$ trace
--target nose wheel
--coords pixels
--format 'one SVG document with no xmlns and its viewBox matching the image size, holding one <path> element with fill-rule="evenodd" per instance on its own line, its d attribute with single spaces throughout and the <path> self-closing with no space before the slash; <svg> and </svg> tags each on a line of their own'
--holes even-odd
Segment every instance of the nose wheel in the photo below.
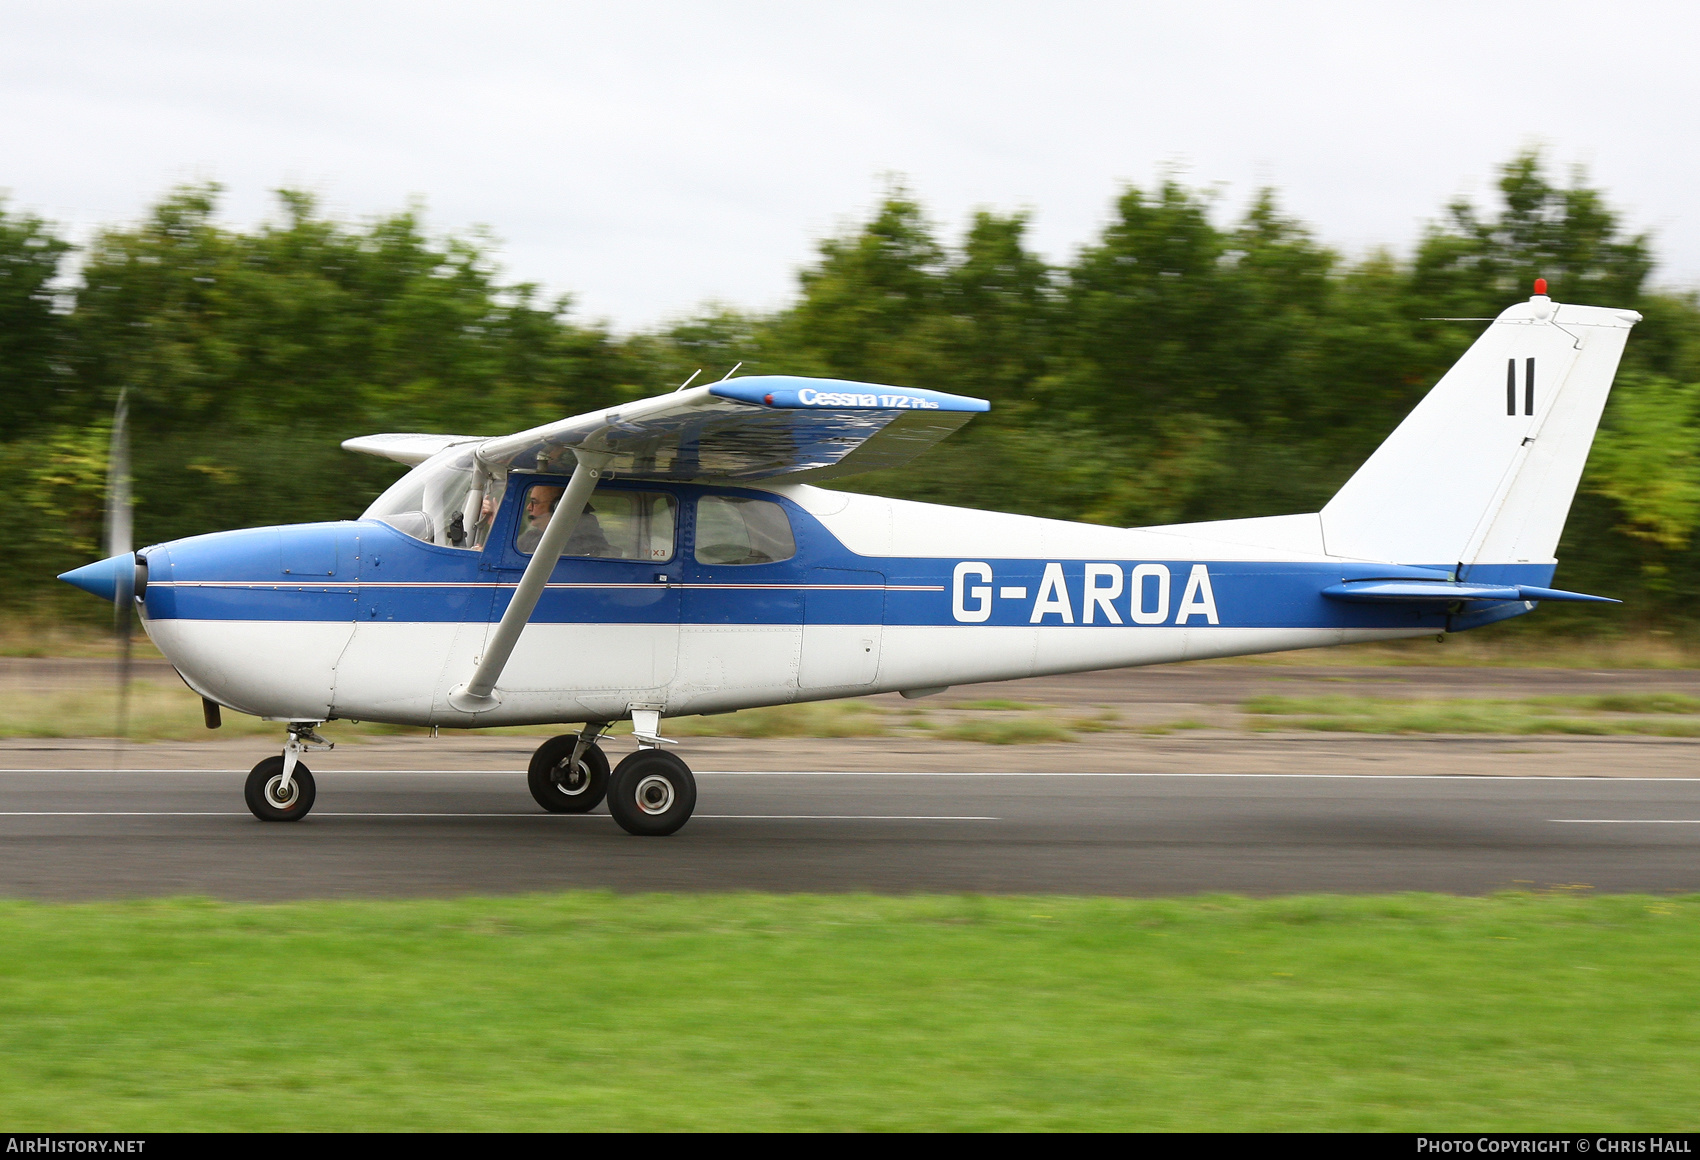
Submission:
<svg viewBox="0 0 1700 1160">
<path fill-rule="evenodd" d="M 679 830 L 689 819 L 695 807 L 697 795 L 694 777 L 686 764 L 671 753 L 646 747 L 620 761 L 610 777 L 607 798 L 610 812 L 618 824 L 629 833 L 640 836 L 667 836 Z"/>
<path fill-rule="evenodd" d="M 555 737 L 543 743 L 534 754 L 528 767 L 528 786 L 535 801 L 546 810 L 555 813 L 584 813 L 593 809 L 603 801 L 608 791 L 610 776 L 608 759 L 594 741 L 595 732 L 587 730 L 585 734 L 572 734 Z"/>
<path fill-rule="evenodd" d="M 275 756 L 263 760 L 255 766 L 248 776 L 245 786 L 246 803 L 253 814 L 262 821 L 281 822 L 297 821 L 306 816 L 313 806 L 316 796 L 314 777 L 305 765 L 296 760 L 287 782 L 284 778 L 285 757 Z"/>
<path fill-rule="evenodd" d="M 263 760 L 252 769 L 245 784 L 245 800 L 251 812 L 262 821 L 281 822 L 297 821 L 306 816 L 314 804 L 317 789 L 311 773 L 300 760 L 301 753 L 316 749 L 335 748 L 315 731 L 316 721 L 290 721 L 287 726 L 287 739 L 282 755 Z"/>
</svg>

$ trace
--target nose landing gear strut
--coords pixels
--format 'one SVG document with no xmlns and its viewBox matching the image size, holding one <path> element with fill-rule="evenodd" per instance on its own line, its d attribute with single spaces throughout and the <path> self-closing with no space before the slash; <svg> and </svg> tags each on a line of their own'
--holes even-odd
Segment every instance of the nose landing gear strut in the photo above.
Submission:
<svg viewBox="0 0 1700 1160">
<path fill-rule="evenodd" d="M 335 746 L 316 732 L 317 721 L 288 722 L 288 738 L 282 755 L 265 759 L 256 765 L 248 776 L 245 786 L 245 800 L 251 812 L 262 821 L 287 822 L 300 820 L 312 809 L 316 796 L 316 786 L 310 770 L 300 760 L 301 754 L 311 749 L 330 749 Z"/>
</svg>

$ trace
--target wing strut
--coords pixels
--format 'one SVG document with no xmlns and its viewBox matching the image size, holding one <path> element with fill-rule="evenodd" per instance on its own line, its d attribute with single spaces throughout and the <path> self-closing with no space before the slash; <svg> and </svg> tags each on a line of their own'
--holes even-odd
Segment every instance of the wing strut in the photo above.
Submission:
<svg viewBox="0 0 1700 1160">
<path fill-rule="evenodd" d="M 521 635 L 570 536 L 578 524 L 602 470 L 612 456 L 605 454 L 576 450 L 577 465 L 495 631 L 468 681 L 449 692 L 447 702 L 456 710 L 474 713 L 495 708 L 501 701 L 493 690 Z"/>
</svg>

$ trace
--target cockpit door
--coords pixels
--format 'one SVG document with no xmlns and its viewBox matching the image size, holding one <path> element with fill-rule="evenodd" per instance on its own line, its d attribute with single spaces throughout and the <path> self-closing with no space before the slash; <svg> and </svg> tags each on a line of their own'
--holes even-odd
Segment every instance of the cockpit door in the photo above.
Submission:
<svg viewBox="0 0 1700 1160">
<path fill-rule="evenodd" d="M 622 712 L 627 702 L 657 699 L 676 674 L 679 641 L 680 597 L 679 500 L 672 490 L 638 483 L 599 486 L 551 577 L 498 683 L 504 693 L 595 693 Z M 567 480 L 514 474 L 504 502 L 516 506 L 510 518 L 498 520 L 492 539 L 499 582 L 490 616 L 493 623 L 501 617 L 530 558 L 528 550 L 550 513 L 548 488 L 559 492 Z"/>
</svg>

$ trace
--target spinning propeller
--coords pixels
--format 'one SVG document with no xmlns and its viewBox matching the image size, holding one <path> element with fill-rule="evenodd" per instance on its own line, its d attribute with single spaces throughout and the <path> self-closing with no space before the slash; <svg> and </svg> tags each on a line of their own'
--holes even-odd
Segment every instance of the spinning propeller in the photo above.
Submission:
<svg viewBox="0 0 1700 1160">
<path fill-rule="evenodd" d="M 138 574 L 145 566 L 133 553 L 133 500 L 131 486 L 127 388 L 122 388 L 119 394 L 114 416 L 109 453 L 105 519 L 106 557 L 117 565 L 112 570 L 114 622 L 118 651 L 117 668 L 116 735 L 121 741 L 127 737 L 127 704 L 131 678 L 131 652 Z"/>
<path fill-rule="evenodd" d="M 128 701 L 132 672 L 132 636 L 138 602 L 144 596 L 148 578 L 147 559 L 136 554 L 133 547 L 133 503 L 128 415 L 128 388 L 120 390 L 115 410 L 110 442 L 105 505 L 105 558 L 60 575 L 59 579 L 114 603 L 114 630 L 117 640 L 117 678 L 116 733 L 120 741 L 128 736 Z M 219 705 L 203 697 L 204 720 L 209 729 L 220 727 Z"/>
</svg>

